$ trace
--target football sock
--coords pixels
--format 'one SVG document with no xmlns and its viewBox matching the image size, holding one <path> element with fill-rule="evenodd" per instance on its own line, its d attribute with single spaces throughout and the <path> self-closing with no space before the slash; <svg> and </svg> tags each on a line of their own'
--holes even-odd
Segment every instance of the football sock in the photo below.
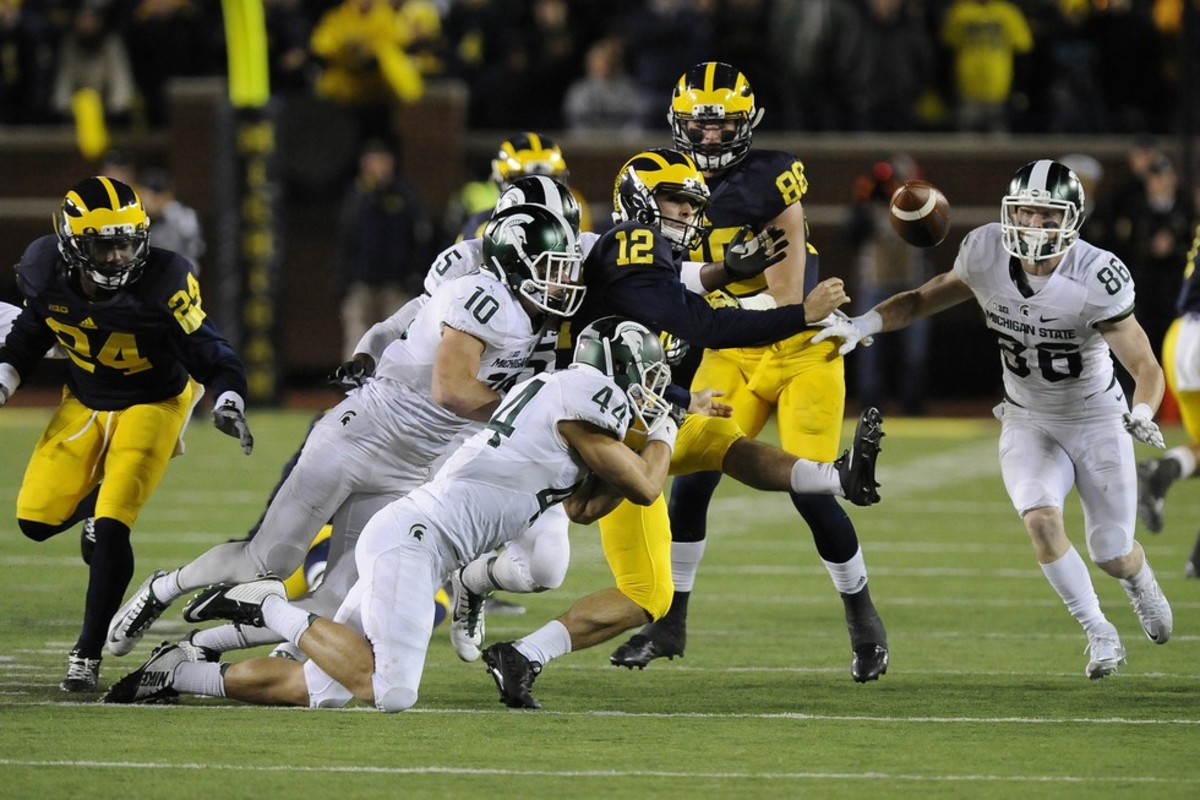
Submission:
<svg viewBox="0 0 1200 800">
<path fill-rule="evenodd" d="M 1148 560 L 1144 560 L 1143 565 L 1139 572 L 1131 578 L 1127 579 L 1120 579 L 1120 583 L 1130 597 L 1144 590 L 1155 583 L 1155 576 L 1153 571 L 1149 564 Z"/>
<path fill-rule="evenodd" d="M 265 627 L 269 628 L 287 641 L 299 646 L 299 640 L 311 623 L 311 616 L 309 612 L 291 605 L 288 601 L 276 595 L 266 597 L 261 605 Z"/>
<path fill-rule="evenodd" d="M 282 641 L 281 636 L 269 628 L 248 626 L 244 627 L 231 623 L 197 631 L 191 638 L 194 645 L 215 650 L 222 653 L 267 644 L 273 644 Z"/>
<path fill-rule="evenodd" d="M 179 586 L 179 570 L 175 569 L 155 579 L 151 584 L 151 590 L 156 598 L 161 602 L 168 604 L 172 603 L 184 593 Z"/>
<path fill-rule="evenodd" d="M 696 574 L 705 550 L 706 540 L 696 541 L 673 541 L 671 545 L 671 556 L 672 576 L 676 591 L 681 592 L 688 592 L 692 591 Z"/>
<path fill-rule="evenodd" d="M 1066 605 L 1070 613 L 1087 632 L 1100 627 L 1106 627 L 1110 624 L 1101 610 L 1097 596 L 1086 565 L 1075 548 L 1071 546 L 1062 557 L 1048 564 L 1041 564 L 1041 568 L 1047 579 Z"/>
<path fill-rule="evenodd" d="M 867 585 L 867 573 L 861 548 L 859 548 L 850 559 L 842 563 L 836 563 L 825 560 L 822 560 L 838 592 L 844 594 L 854 594 L 859 592 Z"/>
<path fill-rule="evenodd" d="M 722 472 L 707 471 L 676 477 L 673 482 L 668 507 L 673 542 L 700 542 L 706 538 L 707 528 L 707 513 L 712 496 L 722 477 Z"/>
<path fill-rule="evenodd" d="M 666 614 L 652 625 L 682 628 L 686 623 L 691 592 L 677 590 L 673 594 L 671 607 Z"/>
<path fill-rule="evenodd" d="M 566 627 L 558 620 L 552 620 L 541 628 L 526 636 L 514 643 L 515 648 L 530 660 L 544 665 L 553 659 L 571 652 L 571 641 L 570 634 Z"/>
<path fill-rule="evenodd" d="M 84 657 L 99 658 L 106 638 L 109 623 L 120 606 L 133 575 L 134 567 L 134 555 L 130 540 L 130 528 L 123 523 L 109 517 L 98 517 L 95 524 L 97 540 L 90 564 L 83 625 L 76 647 Z"/>
<path fill-rule="evenodd" d="M 216 697 L 226 697 L 223 673 L 224 664 L 207 662 L 183 662 L 176 667 L 171 686 L 177 691 L 184 693 Z"/>
<path fill-rule="evenodd" d="M 818 554 L 824 561 L 839 564 L 847 563 L 861 550 L 853 524 L 843 507 L 832 495 L 806 495 L 790 494 L 792 503 L 809 527 Z"/>
<path fill-rule="evenodd" d="M 791 470 L 791 488 L 794 493 L 802 495 L 819 494 L 831 494 L 837 496 L 844 496 L 844 492 L 841 486 L 841 480 L 836 467 L 833 463 L 816 462 L 805 459 L 797 459 Z"/>
<path fill-rule="evenodd" d="M 1162 466 L 1167 466 L 1168 461 L 1174 461 L 1178 463 L 1180 469 L 1179 474 L 1173 476 L 1174 479 L 1185 478 L 1189 477 L 1195 473 L 1197 464 L 1197 459 L 1190 447 L 1185 445 L 1185 446 L 1174 447 L 1167 451 L 1163 458 L 1164 462 Z"/>
</svg>

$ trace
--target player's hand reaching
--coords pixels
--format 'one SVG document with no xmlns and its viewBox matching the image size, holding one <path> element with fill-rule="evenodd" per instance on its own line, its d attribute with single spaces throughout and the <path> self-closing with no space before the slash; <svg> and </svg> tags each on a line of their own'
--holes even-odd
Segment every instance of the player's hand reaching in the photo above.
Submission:
<svg viewBox="0 0 1200 800">
<path fill-rule="evenodd" d="M 839 347 L 838 354 L 843 356 L 852 351 L 860 344 L 864 347 L 870 346 L 874 341 L 873 336 L 865 330 L 862 317 L 851 317 L 840 311 L 834 311 L 829 316 L 814 323 L 814 326 L 824 328 L 812 338 L 811 343 L 815 344 L 833 338 L 841 339 L 842 343 Z"/>
<path fill-rule="evenodd" d="M 227 435 L 239 439 L 243 452 L 248 456 L 252 451 L 254 441 L 244 415 L 244 402 L 235 392 L 225 392 L 218 398 L 213 411 L 213 421 L 216 428 Z"/>
<path fill-rule="evenodd" d="M 1126 431 L 1139 441 L 1161 449 L 1165 449 L 1165 442 L 1162 434 L 1157 424 L 1152 419 L 1153 413 L 1148 405 L 1140 403 L 1133 407 L 1132 411 L 1123 414 L 1123 422 Z"/>
<path fill-rule="evenodd" d="M 371 356 L 361 353 L 356 353 L 351 359 L 338 366 L 327 378 L 328 384 L 346 391 L 362 386 L 367 379 L 373 376 L 375 365 L 374 360 Z"/>
<path fill-rule="evenodd" d="M 729 245 L 725 249 L 724 266 L 732 281 L 744 280 L 760 274 L 768 268 L 782 261 L 787 255 L 788 241 L 784 230 L 777 226 L 768 226 L 755 235 L 751 226 L 745 225 L 734 236 Z"/>
<path fill-rule="evenodd" d="M 806 319 L 811 321 L 820 320 L 830 315 L 834 310 L 851 301 L 845 291 L 844 282 L 839 278 L 829 278 L 817 284 L 804 300 L 803 304 Z"/>
<path fill-rule="evenodd" d="M 707 388 L 699 391 L 691 392 L 691 401 L 687 412 L 705 416 L 722 417 L 732 417 L 733 407 L 718 400 L 716 398 L 723 396 L 723 392 L 711 388 Z"/>
</svg>

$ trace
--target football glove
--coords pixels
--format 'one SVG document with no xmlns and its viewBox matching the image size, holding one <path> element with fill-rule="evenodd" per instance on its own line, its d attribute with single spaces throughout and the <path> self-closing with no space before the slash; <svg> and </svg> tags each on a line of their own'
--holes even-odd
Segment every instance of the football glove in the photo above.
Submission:
<svg viewBox="0 0 1200 800">
<path fill-rule="evenodd" d="M 1157 424 L 1152 419 L 1153 414 L 1149 407 L 1142 402 L 1133 407 L 1132 412 L 1126 412 L 1123 416 L 1124 429 L 1140 442 L 1153 446 L 1160 449 L 1165 449 L 1165 442 L 1162 434 Z"/>
<path fill-rule="evenodd" d="M 690 346 L 688 342 L 665 331 L 659 334 L 664 353 L 664 358 L 668 365 L 672 367 L 678 366 L 683 360 L 690 350 Z"/>
<path fill-rule="evenodd" d="M 12 365 L 5 363 L 0 363 L 0 407 L 4 406 L 8 400 L 16 390 L 20 383 L 20 376 Z"/>
<path fill-rule="evenodd" d="M 660 426 L 652 433 L 646 437 L 647 443 L 656 441 L 660 441 L 666 444 L 673 454 L 676 438 L 678 431 L 678 425 L 672 416 L 668 415 Z"/>
<path fill-rule="evenodd" d="M 788 241 L 784 230 L 776 226 L 768 226 L 756 235 L 752 235 L 752 228 L 747 224 L 739 230 L 725 250 L 724 267 L 731 279 L 735 281 L 744 280 L 758 275 L 786 257 Z"/>
<path fill-rule="evenodd" d="M 356 356 L 340 365 L 327 377 L 327 383 L 344 391 L 348 391 L 362 386 L 365 381 L 373 375 L 374 364 L 368 357 L 360 358 Z"/>
<path fill-rule="evenodd" d="M 252 451 L 254 441 L 243 412 L 243 401 L 238 395 L 232 392 L 225 392 L 218 399 L 213 411 L 213 421 L 216 428 L 227 435 L 239 439 L 243 452 L 248 456 Z"/>
<path fill-rule="evenodd" d="M 813 327 L 824 328 L 812 338 L 811 343 L 816 344 L 831 338 L 840 338 L 842 342 L 838 349 L 839 355 L 845 355 L 853 351 L 860 342 L 864 348 L 874 343 L 873 334 L 879 330 L 878 312 L 870 312 L 858 317 L 850 317 L 840 311 L 835 311 L 826 317 L 813 323 Z M 870 319 L 873 314 L 875 319 Z"/>
</svg>

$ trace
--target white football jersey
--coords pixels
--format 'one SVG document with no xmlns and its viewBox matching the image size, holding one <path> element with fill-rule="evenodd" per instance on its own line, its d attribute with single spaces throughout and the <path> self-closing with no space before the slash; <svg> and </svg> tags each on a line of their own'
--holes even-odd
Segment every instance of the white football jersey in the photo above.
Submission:
<svg viewBox="0 0 1200 800">
<path fill-rule="evenodd" d="M 586 466 L 559 435 L 558 422 L 566 420 L 588 421 L 623 441 L 631 416 L 626 396 L 609 377 L 591 367 L 580 366 L 550 374 L 538 375 L 512 388 L 486 427 L 468 440 L 449 459 L 433 480 L 411 493 L 407 498 L 440 527 L 461 554 L 492 550 L 521 532 L 548 508 L 569 496 L 589 472 Z"/>
<path fill-rule="evenodd" d="M 1040 289 L 1027 293 L 1030 287 L 1023 271 L 1002 246 L 1000 223 L 991 223 L 971 231 L 962 241 L 953 272 L 970 287 L 985 315 L 986 325 L 998 335 L 1006 397 L 1022 407 L 1051 412 L 1068 412 L 1078 407 L 1081 400 L 1107 390 L 1115 380 L 1109 348 L 1095 325 L 1132 311 L 1135 290 L 1128 270 L 1116 255 L 1080 241 L 1070 250 Z"/>
<path fill-rule="evenodd" d="M 21 310 L 19 307 L 4 302 L 0 302 L 0 343 L 3 343 L 12 327 Z"/>
<path fill-rule="evenodd" d="M 478 271 L 483 263 L 482 246 L 483 238 L 474 238 L 461 241 L 443 250 L 434 260 L 424 280 L 425 293 L 431 294 L 441 285 L 456 278 Z M 585 259 L 595 243 L 599 239 L 599 235 L 591 232 L 582 232 L 576 237 Z"/>
<path fill-rule="evenodd" d="M 439 288 L 421 309 L 403 336 L 387 346 L 377 366 L 374 379 L 358 390 L 362 399 L 376 407 L 376 419 L 384 420 L 411 440 L 420 439 L 443 445 L 470 422 L 438 405 L 432 398 L 433 367 L 444 327 L 450 327 L 479 339 L 484 346 L 477 378 L 502 393 L 517 380 L 541 334 L 515 296 L 500 282 L 486 273 L 477 272 L 454 280 Z"/>
</svg>

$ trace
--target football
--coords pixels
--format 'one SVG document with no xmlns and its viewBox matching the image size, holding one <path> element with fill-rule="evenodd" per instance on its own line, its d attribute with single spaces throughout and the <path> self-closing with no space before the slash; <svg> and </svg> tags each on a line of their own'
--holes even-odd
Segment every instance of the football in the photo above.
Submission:
<svg viewBox="0 0 1200 800">
<path fill-rule="evenodd" d="M 913 246 L 924 248 L 936 246 L 944 240 L 949 230 L 949 203 L 944 194 L 934 185 L 925 181 L 913 180 L 905 183 L 893 193 L 890 203 L 890 223 L 904 241 Z"/>
</svg>

